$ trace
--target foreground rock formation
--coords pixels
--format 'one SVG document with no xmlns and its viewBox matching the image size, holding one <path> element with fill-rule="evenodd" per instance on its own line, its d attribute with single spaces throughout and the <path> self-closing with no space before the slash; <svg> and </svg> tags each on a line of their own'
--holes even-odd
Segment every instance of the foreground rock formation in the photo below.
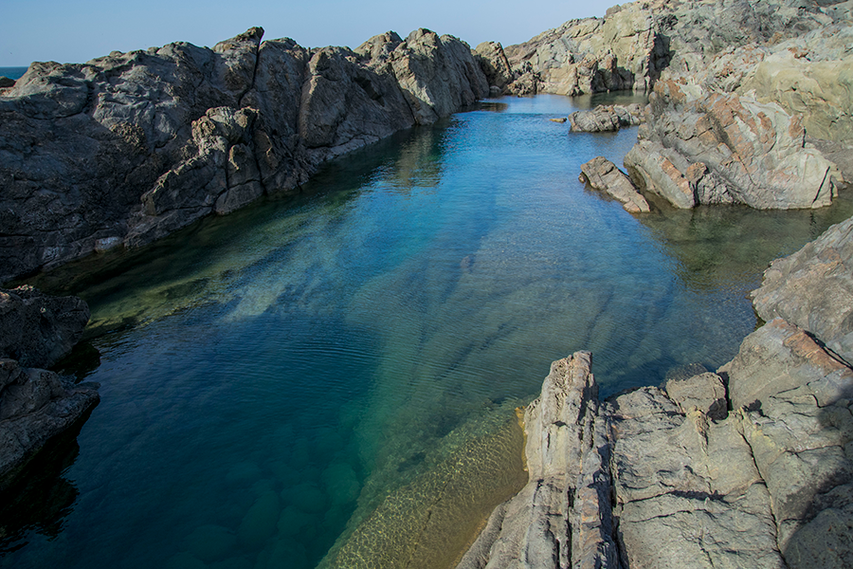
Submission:
<svg viewBox="0 0 853 569">
<path fill-rule="evenodd" d="M 343 48 L 306 49 L 287 39 L 261 42 L 263 29 L 254 28 L 211 49 L 180 43 L 128 53 L 114 53 L 77 66 L 37 62 L 10 88 L 0 92 L 0 256 L 0 282 L 118 246 L 138 247 L 213 213 L 226 214 L 269 193 L 292 191 L 307 179 L 321 162 L 417 124 L 430 124 L 488 95 L 490 86 L 466 43 L 422 29 L 403 40 L 393 32 L 375 37 L 353 51 Z"/>
<path fill-rule="evenodd" d="M 774 262 L 754 296 L 758 314 L 772 319 L 745 339 L 737 356 L 719 370 L 668 381 L 665 386 L 640 388 L 599 403 L 589 353 L 580 352 L 554 363 L 539 398 L 524 410 L 530 482 L 518 495 L 495 510 L 486 528 L 458 567 L 494 568 L 523 566 L 664 568 L 668 567 L 841 568 L 853 565 L 853 456 L 850 451 L 853 440 L 853 382 L 847 326 L 853 307 L 849 265 L 853 259 L 852 219 L 834 226 L 794 255 Z"/>
<path fill-rule="evenodd" d="M 0 289 L 0 491 L 5 490 L 32 457 L 51 439 L 77 424 L 98 402 L 97 386 L 89 384 L 74 385 L 71 381 L 45 369 L 67 354 L 79 339 L 89 318 L 89 309 L 83 301 L 75 297 L 49 297 L 27 286 L 9 290 Z"/>
</svg>

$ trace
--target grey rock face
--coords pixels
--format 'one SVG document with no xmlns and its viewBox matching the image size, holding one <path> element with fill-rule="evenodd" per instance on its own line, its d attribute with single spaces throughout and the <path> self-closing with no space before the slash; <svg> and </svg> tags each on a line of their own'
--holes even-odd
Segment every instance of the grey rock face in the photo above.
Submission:
<svg viewBox="0 0 853 569">
<path fill-rule="evenodd" d="M 76 386 L 52 372 L 40 368 L 49 366 L 68 353 L 79 338 L 89 316 L 89 309 L 83 301 L 75 297 L 51 297 L 42 294 L 31 287 L 21 287 L 11 290 L 0 290 L 0 491 L 6 488 L 29 460 L 47 441 L 77 423 L 99 400 L 95 385 Z"/>
<path fill-rule="evenodd" d="M 807 244 L 799 251 L 789 256 L 775 260 L 765 272 L 762 286 L 752 293 L 754 305 L 760 317 L 767 321 L 779 317 L 806 330 L 824 342 L 829 349 L 849 363 L 853 363 L 853 270 L 853 219 L 849 219 L 830 228 L 816 240 Z"/>
<path fill-rule="evenodd" d="M 515 78 L 515 76 L 501 44 L 497 42 L 483 42 L 476 47 L 475 52 L 475 56 L 486 77 L 490 90 L 490 95 L 496 96 L 503 94 L 507 91 L 507 87 Z"/>
<path fill-rule="evenodd" d="M 293 191 L 326 160 L 417 124 L 430 124 L 488 95 L 490 86 L 466 43 L 419 29 L 403 41 L 393 33 L 375 37 L 354 52 L 340 47 L 309 51 L 289 39 L 261 42 L 262 29 L 256 27 L 209 50 L 182 43 L 125 54 L 115 53 L 78 66 L 36 62 L 13 87 L 0 92 L 0 232 L 0 282 L 116 246 L 140 247 L 212 213 L 226 214 L 268 193 Z"/>
<path fill-rule="evenodd" d="M 694 407 L 710 418 L 717 420 L 725 419 L 727 415 L 727 407 L 726 388 L 721 378 L 715 373 L 708 372 L 683 379 L 672 379 L 666 382 L 665 390 L 670 398 L 678 404 L 684 413 L 690 412 Z"/>
<path fill-rule="evenodd" d="M 599 412 L 597 386 L 591 373 L 591 355 L 587 352 L 577 352 L 570 357 L 553 363 L 550 374 L 544 381 L 541 396 L 527 407 L 525 414 L 525 429 L 528 435 L 526 454 L 530 479 L 520 493 L 497 509 L 490 519 L 487 527 L 460 563 L 458 568 L 551 567 L 615 568 L 618 564 L 617 550 L 613 540 L 610 507 L 608 456 L 609 446 L 605 423 Z"/>
<path fill-rule="evenodd" d="M 620 105 L 600 105 L 591 110 L 579 111 L 570 114 L 568 118 L 573 132 L 602 132 L 615 131 L 624 126 L 634 126 L 643 123 L 643 109 L 638 103 L 626 106 Z"/>
<path fill-rule="evenodd" d="M 602 157 L 597 157 L 582 165 L 579 180 L 584 183 L 588 183 L 592 188 L 603 191 L 618 201 L 622 203 L 625 210 L 632 213 L 649 212 L 650 208 L 648 203 L 644 197 L 638 193 L 628 177 L 611 162 Z"/>
</svg>

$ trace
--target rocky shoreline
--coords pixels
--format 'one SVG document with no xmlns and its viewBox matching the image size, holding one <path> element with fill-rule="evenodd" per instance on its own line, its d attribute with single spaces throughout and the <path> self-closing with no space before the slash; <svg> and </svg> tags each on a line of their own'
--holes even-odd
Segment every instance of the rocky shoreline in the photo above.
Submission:
<svg viewBox="0 0 853 569">
<path fill-rule="evenodd" d="M 22 278 L 98 252 L 144 246 L 206 216 L 227 214 L 269 194 L 296 192 L 322 162 L 416 125 L 429 125 L 490 95 L 547 93 L 577 95 L 624 89 L 650 93 L 645 110 L 609 107 L 568 117 L 572 131 L 599 132 L 644 122 L 622 171 L 603 156 L 583 165 L 582 180 L 616 198 L 637 215 L 659 208 L 740 203 L 760 210 L 826 207 L 853 177 L 849 39 L 853 36 L 852 2 L 726 0 L 684 3 L 644 0 L 609 9 L 605 18 L 576 19 L 514 47 L 487 42 L 472 50 L 461 40 L 420 28 L 404 39 L 389 31 L 355 48 L 305 49 L 289 39 L 262 41 L 263 29 L 253 28 L 210 49 L 179 43 L 126 54 L 117 52 L 81 65 L 34 63 L 20 80 L 0 85 L 0 282 Z M 853 446 L 853 316 L 853 219 L 835 226 L 794 255 L 774 262 L 754 296 L 755 310 L 766 323 L 744 340 L 739 355 L 715 372 L 699 372 L 599 401 L 589 352 L 554 362 L 538 399 L 525 410 L 529 482 L 516 496 L 498 507 L 458 567 L 673 567 L 677 566 L 830 567 L 853 566 Z M 51 299 L 26 287 L 0 291 L 0 490 L 4 490 L 46 441 L 81 421 L 98 402 L 97 386 L 74 384 L 47 369 L 70 350 L 88 320 L 88 309 L 76 298 Z"/>
<path fill-rule="evenodd" d="M 539 398 L 524 410 L 529 482 L 519 494 L 496 509 L 487 526 L 457 568 L 547 567 L 849 567 L 853 561 L 853 456 L 850 449 L 853 442 L 853 368 L 849 367 L 851 333 L 840 323 L 852 314 L 853 219 L 834 226 L 794 255 L 776 261 L 766 272 L 763 286 L 753 293 L 757 312 L 769 321 L 745 339 L 737 356 L 714 373 L 706 372 L 668 380 L 664 386 L 640 388 L 599 402 L 590 353 L 583 351 L 553 363 Z"/>
</svg>

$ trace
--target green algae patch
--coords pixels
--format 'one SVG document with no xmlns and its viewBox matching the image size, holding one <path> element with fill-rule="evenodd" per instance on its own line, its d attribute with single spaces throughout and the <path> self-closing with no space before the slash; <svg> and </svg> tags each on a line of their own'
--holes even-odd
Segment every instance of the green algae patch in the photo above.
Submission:
<svg viewBox="0 0 853 569">
<path fill-rule="evenodd" d="M 400 568 L 439 569 L 454 567 L 476 536 L 495 507 L 518 492 L 527 482 L 523 453 L 524 435 L 517 418 L 513 416 L 504 420 L 493 432 L 465 439 L 442 460 L 407 484 L 388 495 L 374 511 L 336 545 L 320 566 L 326 568 L 366 569 L 371 568 L 391 569 Z"/>
</svg>

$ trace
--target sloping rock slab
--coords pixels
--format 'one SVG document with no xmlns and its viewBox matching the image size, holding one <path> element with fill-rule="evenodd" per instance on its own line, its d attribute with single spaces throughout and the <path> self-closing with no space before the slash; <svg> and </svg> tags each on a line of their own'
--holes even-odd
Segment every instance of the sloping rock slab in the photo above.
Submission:
<svg viewBox="0 0 853 569">
<path fill-rule="evenodd" d="M 611 162 L 603 157 L 596 157 L 582 165 L 579 180 L 583 183 L 588 183 L 592 188 L 603 191 L 621 203 L 626 211 L 632 213 L 649 212 L 650 208 L 648 202 L 636 189 L 628 177 Z"/>
</svg>

